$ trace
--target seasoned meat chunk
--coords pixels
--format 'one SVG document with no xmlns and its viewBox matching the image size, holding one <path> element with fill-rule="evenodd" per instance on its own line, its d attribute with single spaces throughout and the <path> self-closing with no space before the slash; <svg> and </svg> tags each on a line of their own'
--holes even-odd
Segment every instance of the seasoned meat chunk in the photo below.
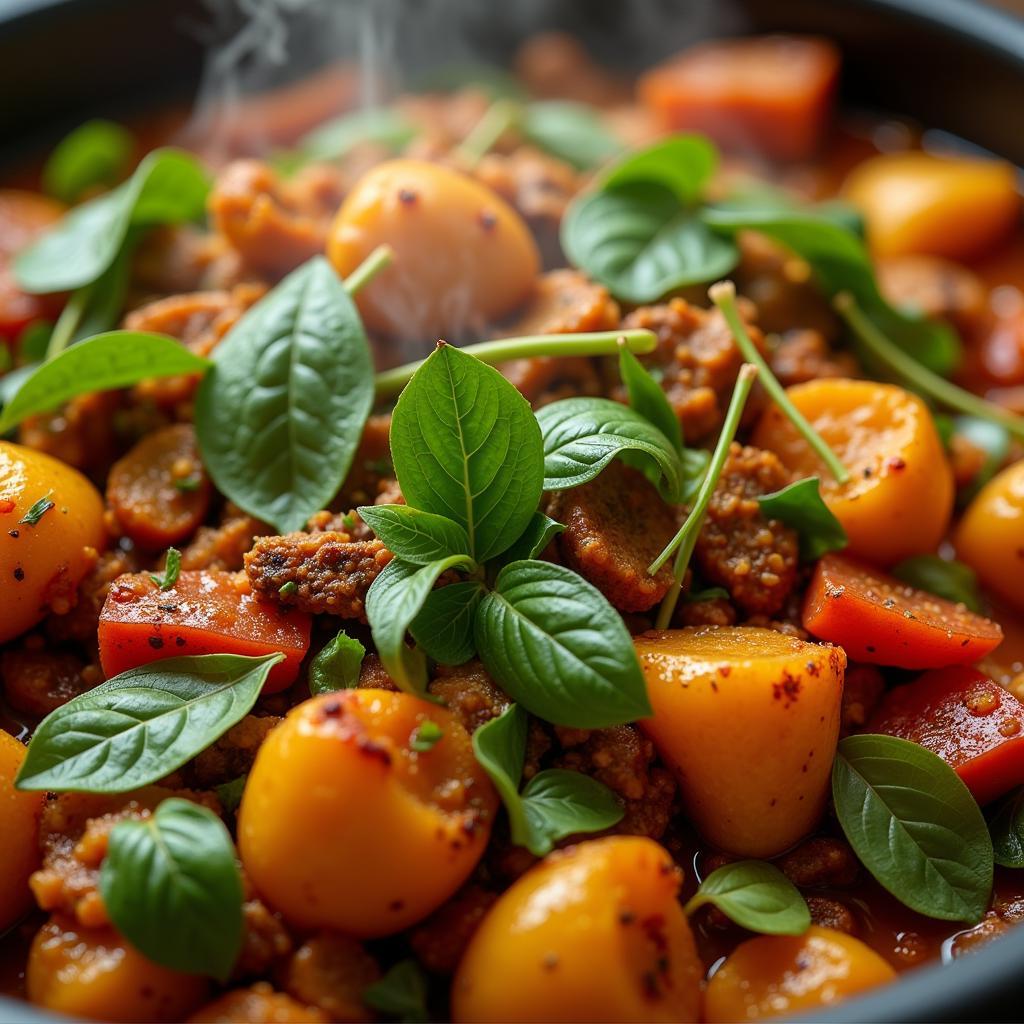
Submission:
<svg viewBox="0 0 1024 1024">
<path fill-rule="evenodd" d="M 834 377 L 854 378 L 860 376 L 859 366 L 855 358 L 849 353 L 832 351 L 822 333 L 812 329 L 792 329 L 784 332 L 778 344 L 770 354 L 770 368 L 785 387 L 819 378 Z"/>
<path fill-rule="evenodd" d="M 186 1024 L 328 1024 L 332 1020 L 323 1010 L 303 1004 L 286 994 L 274 991 L 267 982 L 257 982 L 250 987 L 230 990 L 189 1017 Z"/>
<path fill-rule="evenodd" d="M 577 38 L 568 33 L 552 31 L 535 35 L 524 42 L 515 58 L 515 69 L 530 93 L 543 97 L 566 99 L 597 106 L 602 106 L 630 99 L 630 89 L 626 81 L 615 76 L 596 62 Z"/>
<path fill-rule="evenodd" d="M 21 648 L 7 648 L 0 656 L 0 677 L 3 683 L 3 692 L 9 704 L 16 710 L 40 718 L 102 682 L 104 677 L 98 665 L 85 663 L 83 659 L 73 653 L 33 649 L 27 641 Z"/>
<path fill-rule="evenodd" d="M 885 682 L 880 671 L 873 665 L 848 665 L 845 675 L 841 715 L 841 731 L 843 735 L 859 730 L 866 724 L 882 697 L 885 687 Z"/>
<path fill-rule="evenodd" d="M 243 943 L 232 974 L 234 980 L 264 975 L 291 953 L 294 944 L 280 914 L 270 909 L 254 891 L 250 881 L 243 871 Z"/>
<path fill-rule="evenodd" d="M 878 261 L 877 270 L 879 289 L 889 302 L 899 307 L 909 309 L 928 317 L 948 320 L 964 333 L 976 331 L 981 327 L 987 312 L 987 291 L 981 279 L 965 266 L 939 257 L 917 254 L 886 257 Z"/>
<path fill-rule="evenodd" d="M 762 515 L 757 498 L 782 488 L 789 482 L 788 474 L 776 456 L 770 452 L 733 443 L 695 547 L 695 558 L 701 573 L 709 582 L 726 587 L 735 603 L 750 614 L 771 615 L 781 609 L 795 584 L 798 560 L 798 537 L 794 530 Z"/>
<path fill-rule="evenodd" d="M 858 930 L 856 919 L 850 909 L 844 904 L 838 901 L 818 896 L 808 896 L 806 900 L 813 924 L 843 932 L 850 935 L 856 935 Z"/>
<path fill-rule="evenodd" d="M 826 837 L 813 837 L 802 842 L 778 861 L 778 866 L 793 883 L 801 888 L 826 886 L 839 887 L 853 885 L 859 874 L 859 864 L 851 848 L 844 840 Z"/>
<path fill-rule="evenodd" d="M 122 409 L 123 396 L 118 392 L 105 391 L 79 395 L 68 401 L 61 409 L 28 417 L 19 427 L 19 441 L 26 446 L 44 452 L 92 476 L 101 477 L 118 455 L 121 442 L 118 426 L 118 414 Z"/>
<path fill-rule="evenodd" d="M 260 746 L 266 737 L 282 719 L 272 715 L 259 716 L 248 715 L 228 730 L 225 734 L 195 757 L 186 767 L 190 784 L 198 788 L 205 788 L 231 781 L 247 773 L 251 767 Z"/>
<path fill-rule="evenodd" d="M 282 971 L 280 977 L 282 988 L 301 1003 L 317 1007 L 329 1016 L 331 1021 L 349 1024 L 374 1020 L 373 1015 L 361 1000 L 363 990 L 380 978 L 381 972 L 377 962 L 358 940 L 337 932 L 322 930 L 311 936 L 295 951 Z"/>
<path fill-rule="evenodd" d="M 243 513 L 235 507 L 230 506 L 219 526 L 213 527 L 203 526 L 198 529 L 188 546 L 182 549 L 181 570 L 213 570 L 236 571 L 242 569 L 245 555 L 252 547 L 255 538 L 270 533 L 272 529 L 260 521 Z"/>
<path fill-rule="evenodd" d="M 558 538 L 558 549 L 566 563 L 597 587 L 618 610 L 629 612 L 647 611 L 662 599 L 672 583 L 670 567 L 664 567 L 652 578 L 646 569 L 668 543 L 677 529 L 675 513 L 661 498 L 652 484 L 640 473 L 614 460 L 596 479 L 585 485 L 554 494 L 547 513 L 567 527 Z"/>
<path fill-rule="evenodd" d="M 497 899 L 499 894 L 471 882 L 422 923 L 414 928 L 410 935 L 410 944 L 417 958 L 431 972 L 442 974 L 454 973 L 469 942 L 483 918 Z"/>
<path fill-rule="evenodd" d="M 76 601 L 66 614 L 50 615 L 45 622 L 47 638 L 55 643 L 74 642 L 82 644 L 92 653 L 96 648 L 99 617 L 111 584 L 122 574 L 134 572 L 139 568 L 137 560 L 132 554 L 118 549 L 100 554 L 96 563 L 79 584 Z"/>
<path fill-rule="evenodd" d="M 495 683 L 479 661 L 473 660 L 459 666 L 438 666 L 435 677 L 430 685 L 430 693 L 443 702 L 470 734 L 482 725 L 501 714 L 510 703 L 510 699 Z"/>
</svg>

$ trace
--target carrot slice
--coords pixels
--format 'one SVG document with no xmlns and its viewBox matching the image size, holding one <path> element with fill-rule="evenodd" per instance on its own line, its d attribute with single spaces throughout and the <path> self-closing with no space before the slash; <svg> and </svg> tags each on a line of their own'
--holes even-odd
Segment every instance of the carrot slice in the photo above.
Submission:
<svg viewBox="0 0 1024 1024">
<path fill-rule="evenodd" d="M 311 619 L 307 614 L 256 599 L 250 592 L 246 575 L 214 570 L 181 572 L 175 585 L 163 591 L 145 574 L 129 574 L 119 577 L 111 587 L 100 617 L 98 633 L 101 665 L 108 678 L 139 665 L 168 657 L 221 653 L 257 656 L 282 651 L 287 659 L 271 669 L 264 693 L 278 692 L 294 682 L 309 644 Z"/>
<path fill-rule="evenodd" d="M 1000 625 L 963 607 L 910 586 L 871 567 L 844 556 L 829 553 L 819 561 L 806 594 L 803 610 L 803 627 L 815 636 L 843 646 L 851 660 L 914 669 L 936 668 L 974 662 L 995 648 L 1003 638 Z"/>
<path fill-rule="evenodd" d="M 895 688 L 887 694 L 868 726 L 869 731 L 888 734 L 916 742 L 940 756 L 956 771 L 980 804 L 988 803 L 1024 781 L 1024 705 L 1013 695 L 984 674 L 972 668 L 958 666 L 925 673 L 913 682 Z"/>
</svg>

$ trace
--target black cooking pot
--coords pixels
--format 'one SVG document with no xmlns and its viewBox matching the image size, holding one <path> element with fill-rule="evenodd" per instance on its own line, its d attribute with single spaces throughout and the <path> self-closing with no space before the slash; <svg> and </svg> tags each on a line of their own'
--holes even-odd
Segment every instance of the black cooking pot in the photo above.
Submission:
<svg viewBox="0 0 1024 1024">
<path fill-rule="evenodd" d="M 1024 165 L 1020 101 L 1024 88 L 1024 22 L 967 0 L 559 0 L 363 0 L 365 4 L 390 5 L 396 16 L 392 34 L 375 38 L 379 51 L 392 50 L 407 82 L 439 65 L 456 61 L 505 62 L 521 40 L 537 30 L 557 28 L 575 32 L 602 62 L 631 69 L 643 67 L 703 36 L 751 31 L 798 31 L 825 34 L 838 42 L 844 54 L 843 96 L 848 105 L 913 117 Z M 0 0 L 0 147 L 8 158 L 58 136 L 70 125 L 100 112 L 141 113 L 166 101 L 194 96 L 201 78 L 204 42 L 214 21 L 222 36 L 232 28 L 219 0 L 121 0 Z M 901 981 L 814 1018 L 835 1022 L 1020 1020 L 1024 1011 L 1024 930 L 1023 926 L 966 958 L 913 971 Z M 303 58 L 264 70 L 269 78 L 287 76 L 333 56 L 354 54 L 359 33 L 358 0 L 323 0 L 329 4 L 350 3 L 352 29 L 330 38 L 309 21 L 294 48 Z M 58 1020 L 21 1003 L 0 1000 L 0 1024 Z"/>
</svg>

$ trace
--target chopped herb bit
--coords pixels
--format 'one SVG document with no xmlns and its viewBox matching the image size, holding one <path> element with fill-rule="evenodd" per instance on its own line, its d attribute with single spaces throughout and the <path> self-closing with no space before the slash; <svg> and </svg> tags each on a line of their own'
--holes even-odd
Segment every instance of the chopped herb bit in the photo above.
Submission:
<svg viewBox="0 0 1024 1024">
<path fill-rule="evenodd" d="M 700 603 L 710 601 L 723 599 L 728 600 L 730 596 L 728 591 L 724 588 L 715 586 L 695 591 L 688 591 L 683 597 L 684 603 Z"/>
<path fill-rule="evenodd" d="M 164 574 L 162 578 L 151 573 L 150 578 L 154 584 L 158 586 L 160 590 L 165 591 L 173 588 L 178 580 L 181 568 L 181 552 L 171 546 L 166 553 Z"/>
<path fill-rule="evenodd" d="M 358 524 L 355 517 L 350 513 L 346 513 L 342 518 L 342 523 L 345 528 L 350 531 L 355 530 Z"/>
<path fill-rule="evenodd" d="M 26 524 L 32 526 L 37 525 L 45 513 L 54 507 L 55 503 L 50 498 L 53 493 L 52 488 L 48 493 L 36 501 L 27 511 L 23 517 L 19 520 L 19 524 Z"/>
<path fill-rule="evenodd" d="M 296 594 L 298 590 L 298 584 L 294 581 L 288 581 L 281 585 L 278 592 L 280 596 L 286 598 L 291 597 Z"/>
<path fill-rule="evenodd" d="M 174 485 L 177 490 L 184 492 L 193 492 L 197 491 L 201 483 L 201 477 L 196 474 L 174 479 Z"/>
<path fill-rule="evenodd" d="M 426 720 L 420 724 L 411 737 L 410 744 L 411 749 L 417 752 L 426 752 L 432 749 L 443 736 L 443 730 L 433 720 Z"/>
</svg>

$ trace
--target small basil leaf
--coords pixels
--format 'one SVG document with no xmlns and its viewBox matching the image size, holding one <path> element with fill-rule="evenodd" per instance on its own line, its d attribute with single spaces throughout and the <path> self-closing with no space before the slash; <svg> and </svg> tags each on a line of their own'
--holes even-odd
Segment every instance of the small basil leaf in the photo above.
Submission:
<svg viewBox="0 0 1024 1024">
<path fill-rule="evenodd" d="M 779 520 L 799 533 L 800 556 L 803 561 L 814 561 L 829 551 L 840 550 L 846 547 L 848 539 L 844 528 L 822 499 L 820 492 L 820 481 L 816 476 L 797 481 L 776 492 L 759 497 L 758 502 L 762 513 L 766 518 Z"/>
<path fill-rule="evenodd" d="M 541 431 L 527 401 L 497 370 L 448 345 L 440 345 L 426 360 L 403 391 L 394 410 L 391 431 L 392 459 L 403 494 L 410 506 L 447 517 L 465 527 L 473 557 L 481 563 L 501 553 L 523 532 L 538 504 L 542 490 Z"/>
<path fill-rule="evenodd" d="M 118 183 L 125 175 L 134 151 L 134 141 L 131 133 L 118 124 L 102 119 L 95 119 L 84 123 L 67 135 L 53 150 L 42 172 L 42 183 L 45 191 L 63 202 L 70 204 L 76 202 L 86 190 L 99 186 L 110 186 Z"/>
<path fill-rule="evenodd" d="M 121 249 L 131 228 L 186 222 L 202 215 L 209 184 L 205 171 L 194 157 L 175 149 L 160 149 L 149 154 L 139 165 L 130 179 L 109 193 L 87 202 L 71 211 L 52 229 L 18 255 L 13 266 L 20 289 L 32 293 L 49 293 L 76 289 L 97 279 L 111 266 Z"/>
<path fill-rule="evenodd" d="M 469 540 L 465 530 L 461 525 L 443 516 L 421 511 L 406 505 L 386 505 L 364 506 L 358 509 L 360 516 L 387 548 L 404 561 L 422 565 L 456 554 L 469 554 Z"/>
<path fill-rule="evenodd" d="M 1024 788 L 1018 788 L 1006 796 L 997 806 L 989 822 L 989 828 L 993 843 L 995 862 L 1002 866 L 1012 868 L 1024 868 Z"/>
<path fill-rule="evenodd" d="M 471 570 L 476 567 L 470 558 L 456 555 L 420 567 L 394 558 L 374 580 L 367 594 L 365 607 L 375 645 L 384 666 L 400 690 L 421 696 L 426 692 L 426 668 L 423 652 L 409 648 L 404 641 L 410 625 L 419 613 L 439 577 L 447 570 L 458 567 Z"/>
<path fill-rule="evenodd" d="M 537 773 L 522 791 L 522 804 L 529 832 L 526 846 L 535 856 L 544 856 L 550 852 L 556 842 L 570 835 L 603 831 L 619 822 L 624 814 L 622 806 L 612 791 L 600 782 L 577 771 L 550 769 Z"/>
<path fill-rule="evenodd" d="M 516 541 L 503 555 L 506 562 L 538 558 L 556 536 L 565 530 L 565 526 L 538 511 L 534 513 L 525 530 Z"/>
<path fill-rule="evenodd" d="M 228 782 L 214 786 L 214 790 L 221 805 L 225 812 L 230 813 L 237 811 L 243 795 L 248 776 L 247 773 Z"/>
<path fill-rule="evenodd" d="M 686 907 L 688 913 L 705 904 L 713 904 L 735 923 L 746 929 L 765 934 L 800 935 L 811 926 L 811 918 L 807 903 L 790 880 L 774 865 L 758 860 L 746 860 L 727 864 L 708 875 Z"/>
<path fill-rule="evenodd" d="M 844 832 L 860 861 L 894 897 L 915 911 L 933 918 L 974 923 L 982 919 L 990 902 L 993 873 L 993 847 L 983 815 L 964 783 L 941 758 L 915 743 L 889 736 L 862 733 L 841 740 L 833 768 L 832 789 L 836 812 Z"/>
<path fill-rule="evenodd" d="M 623 151 L 623 143 L 606 128 L 604 121 L 591 106 L 574 102 L 553 100 L 533 102 L 525 107 L 519 125 L 526 139 L 542 150 L 582 170 L 598 166 Z"/>
<path fill-rule="evenodd" d="M 427 1007 L 427 982 L 422 970 L 416 960 L 408 959 L 395 965 L 378 981 L 364 989 L 362 995 L 363 1002 L 370 1008 L 393 1017 L 406 1024 L 426 1024 L 430 1019 Z"/>
<path fill-rule="evenodd" d="M 0 376 L 0 411 L 6 412 L 6 408 L 10 401 L 23 385 L 39 367 L 39 362 L 33 362 L 13 369 Z M 20 419 L 12 418 L 9 422 L 6 415 L 0 415 L 0 436 L 9 433 Z"/>
<path fill-rule="evenodd" d="M 620 353 L 619 366 L 620 376 L 626 388 L 630 407 L 659 429 L 679 453 L 683 452 L 683 436 L 680 422 L 660 385 L 644 367 L 634 353 L 624 345 Z"/>
<path fill-rule="evenodd" d="M 724 588 L 716 586 L 694 591 L 689 591 L 682 595 L 685 603 L 698 603 L 715 600 L 723 599 L 728 600 L 730 596 L 729 592 Z"/>
<path fill-rule="evenodd" d="M 420 647 L 435 661 L 447 665 L 461 665 L 475 654 L 473 626 L 477 607 L 484 594 L 484 588 L 478 580 L 458 582 L 430 591 L 420 611 L 409 626 L 409 631 Z"/>
<path fill-rule="evenodd" d="M 204 372 L 210 364 L 207 360 L 194 354 L 175 339 L 163 335 L 128 331 L 113 331 L 82 341 L 25 374 L 4 407 L 0 420 L 0 432 L 5 432 L 31 415 L 51 411 L 77 395 L 132 386 L 143 379 Z"/>
<path fill-rule="evenodd" d="M 316 695 L 355 687 L 358 683 L 361 667 L 366 651 L 362 643 L 356 639 L 351 637 L 342 629 L 312 660 L 309 669 L 309 687 L 311 694 Z"/>
<path fill-rule="evenodd" d="M 373 143 L 396 152 L 400 150 L 417 135 L 415 127 L 394 109 L 380 109 L 356 111 L 327 122 L 301 138 L 297 147 L 300 157 L 310 161 L 331 161 L 341 159 L 357 146 L 364 143 Z"/>
<path fill-rule="evenodd" d="M 151 961 L 179 972 L 209 975 L 222 982 L 227 980 L 240 953 L 243 939 L 243 886 L 232 840 L 222 821 L 210 810 L 183 799 L 171 798 L 163 801 L 149 819 L 121 821 L 113 827 L 99 877 L 99 887 L 107 912 L 118 931 Z"/>
<path fill-rule="evenodd" d="M 282 653 L 258 657 L 220 654 L 166 659 L 125 671 L 51 712 L 37 727 L 16 781 L 18 789 L 119 793 L 148 785 L 173 772 L 214 742 L 251 710 L 273 666 L 285 658 Z"/>
<path fill-rule="evenodd" d="M 571 203 L 561 228 L 561 243 L 570 262 L 604 285 L 618 298 L 633 303 L 652 302 L 679 288 L 723 277 L 737 264 L 738 252 L 733 241 L 713 234 L 693 212 L 680 205 L 677 196 L 666 186 L 652 182 L 633 182 L 580 196 Z"/>
<path fill-rule="evenodd" d="M 1008 456 L 1010 444 L 1010 436 L 1008 431 L 999 424 L 969 416 L 959 416 L 954 419 L 954 432 L 966 438 L 971 444 L 985 452 L 985 460 L 979 472 L 967 487 L 958 494 L 958 504 L 965 506 L 998 471 Z"/>
<path fill-rule="evenodd" d="M 680 204 L 689 205 L 699 200 L 718 163 L 717 151 L 705 137 L 698 135 L 678 135 L 658 142 L 643 150 L 628 155 L 602 176 L 601 188 L 605 190 L 636 182 L 658 184 L 670 190 Z"/>
<path fill-rule="evenodd" d="M 525 761 L 528 725 L 528 715 L 519 705 L 512 703 L 498 716 L 476 729 L 472 737 L 474 756 L 489 776 L 505 806 L 509 821 L 511 839 L 518 845 L 525 845 L 529 835 L 529 829 L 519 793 L 519 786 Z"/>
<path fill-rule="evenodd" d="M 920 555 L 905 560 L 893 568 L 892 574 L 912 586 L 956 603 L 962 603 L 973 611 L 983 614 L 983 608 L 978 588 L 976 575 L 970 567 L 958 561 L 948 561 L 936 555 Z"/>
<path fill-rule="evenodd" d="M 590 729 L 626 723 L 651 714 L 642 672 L 625 624 L 597 589 L 567 568 L 540 561 L 517 561 L 501 569 L 494 590 L 483 597 L 475 621 L 476 647 L 487 669 L 505 691 L 535 715 L 555 724 Z"/>
<path fill-rule="evenodd" d="M 281 532 L 301 529 L 312 514 L 327 505 L 340 488 L 356 450 L 374 398 L 373 370 L 367 340 L 359 315 L 341 280 L 323 257 L 314 258 L 289 275 L 240 319 L 214 351 L 214 364 L 197 392 L 195 422 L 204 464 L 220 491 L 247 512 L 274 525 Z"/>
<path fill-rule="evenodd" d="M 109 331 L 120 322 L 131 269 L 131 259 L 136 239 L 134 232 L 130 232 L 122 248 L 109 267 L 93 282 L 82 287 L 77 294 L 81 296 L 81 308 L 74 314 L 74 322 L 65 346 L 69 345 L 98 334 Z M 67 306 L 53 331 L 58 332 L 68 310 Z"/>
</svg>

